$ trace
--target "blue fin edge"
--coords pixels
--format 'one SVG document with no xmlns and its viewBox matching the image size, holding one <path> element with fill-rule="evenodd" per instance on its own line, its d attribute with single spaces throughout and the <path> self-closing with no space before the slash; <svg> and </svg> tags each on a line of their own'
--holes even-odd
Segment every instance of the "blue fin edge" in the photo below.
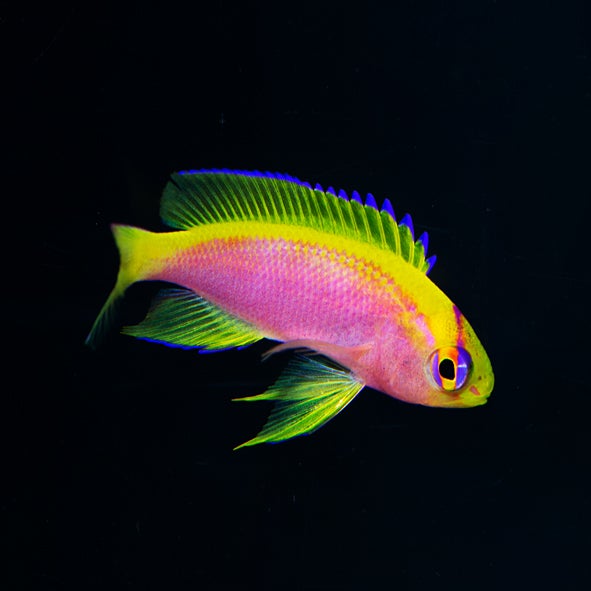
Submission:
<svg viewBox="0 0 591 591">
<path fill-rule="evenodd" d="M 252 345 L 253 343 L 242 345 L 215 349 L 211 349 L 197 345 L 195 346 L 178 344 L 162 340 L 145 337 L 133 337 L 138 340 L 168 346 L 166 347 L 187 350 L 193 350 L 200 354 L 212 354 L 234 350 L 242 350 Z"/>
</svg>

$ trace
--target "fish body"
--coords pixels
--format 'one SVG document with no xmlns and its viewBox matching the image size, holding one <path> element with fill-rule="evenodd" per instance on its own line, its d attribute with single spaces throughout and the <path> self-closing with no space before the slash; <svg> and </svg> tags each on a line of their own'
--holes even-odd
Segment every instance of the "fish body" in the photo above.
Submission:
<svg viewBox="0 0 591 591">
<path fill-rule="evenodd" d="M 128 226 L 114 225 L 113 230 L 122 258 L 117 283 L 88 337 L 90 345 L 98 340 L 114 304 L 129 285 L 137 281 L 158 280 L 176 284 L 180 289 L 163 291 L 142 323 L 123 329 L 126 334 L 171 345 L 216 350 L 246 345 L 267 338 L 281 343 L 274 350 L 303 349 L 320 354 L 335 364 L 297 355 L 276 384 L 263 394 L 242 400 L 275 400 L 275 409 L 262 432 L 244 445 L 287 439 L 316 429 L 340 411 L 366 385 L 402 400 L 431 406 L 468 407 L 485 403 L 494 381 L 490 362 L 478 338 L 460 311 L 426 275 L 434 260 L 426 258 L 427 235 L 415 241 L 410 217 L 397 224 L 388 201 L 380 212 L 370 195 L 364 204 L 355 193 L 351 199 L 284 175 L 222 171 L 200 171 L 174 175 L 163 195 L 161 215 L 174 232 L 154 233 Z"/>
</svg>

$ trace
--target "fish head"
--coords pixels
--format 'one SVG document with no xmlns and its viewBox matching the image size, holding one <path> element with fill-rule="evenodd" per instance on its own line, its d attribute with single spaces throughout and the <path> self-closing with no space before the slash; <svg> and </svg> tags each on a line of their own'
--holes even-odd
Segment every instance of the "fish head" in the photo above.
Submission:
<svg viewBox="0 0 591 591">
<path fill-rule="evenodd" d="M 423 403 L 430 406 L 457 408 L 467 408 L 485 404 L 494 387 L 494 376 L 488 355 L 469 323 L 456 306 L 452 304 L 452 314 L 446 314 L 444 318 L 434 318 L 433 334 L 436 346 L 428 351 L 429 347 L 423 349 L 423 370 L 426 386 L 426 395 Z"/>
<path fill-rule="evenodd" d="M 390 341 L 380 356 L 381 375 L 374 382 L 377 388 L 396 398 L 412 403 L 435 407 L 466 408 L 485 404 L 494 386 L 494 374 L 487 354 L 471 326 L 454 304 L 450 305 L 446 310 L 427 318 L 418 316 L 408 323 L 405 338 L 397 336 Z"/>
</svg>

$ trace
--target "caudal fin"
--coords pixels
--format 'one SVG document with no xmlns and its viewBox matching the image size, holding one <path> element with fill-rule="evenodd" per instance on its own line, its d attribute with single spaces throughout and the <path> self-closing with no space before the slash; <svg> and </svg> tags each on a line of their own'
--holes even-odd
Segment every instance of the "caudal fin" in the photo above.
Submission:
<svg viewBox="0 0 591 591">
<path fill-rule="evenodd" d="M 91 348 L 96 348 L 113 322 L 117 310 L 118 304 L 127 288 L 135 282 L 143 278 L 141 274 L 142 253 L 142 245 L 151 233 L 136 227 L 116 224 L 112 224 L 111 228 L 120 256 L 120 265 L 116 283 L 95 321 L 85 341 Z"/>
</svg>

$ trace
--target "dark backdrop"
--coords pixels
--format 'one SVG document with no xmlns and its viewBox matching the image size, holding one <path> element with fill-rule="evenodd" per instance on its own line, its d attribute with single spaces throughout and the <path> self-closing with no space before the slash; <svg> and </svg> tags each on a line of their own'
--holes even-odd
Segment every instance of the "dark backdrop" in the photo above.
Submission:
<svg viewBox="0 0 591 591">
<path fill-rule="evenodd" d="M 582 4 L 496 1 L 364 3 L 173 1 L 163 3 L 13 2 L 0 10 L 5 257 L 4 339 L 2 528 L 4 589 L 480 589 L 586 589 L 589 572 L 589 281 L 588 268 L 590 52 Z M 284 444 L 232 451 L 233 446 L 254 435 L 266 420 L 267 405 L 233 405 L 233 396 L 261 392 L 279 373 L 286 357 L 260 364 L 264 343 L 242 351 L 203 356 L 113 334 L 96 353 L 84 347 L 83 340 L 114 281 L 118 259 L 107 225 L 114 220 L 160 230 L 159 195 L 171 171 L 205 166 L 285 171 L 306 180 L 391 198 L 397 213 L 411 212 L 418 232 L 427 229 L 439 260 L 430 276 L 465 312 L 490 354 L 496 375 L 496 388 L 487 406 L 461 412 L 410 406 L 368 389 L 320 432 Z M 122 312 L 124 324 L 141 320 L 156 286 L 144 284 L 131 288 Z"/>
</svg>

